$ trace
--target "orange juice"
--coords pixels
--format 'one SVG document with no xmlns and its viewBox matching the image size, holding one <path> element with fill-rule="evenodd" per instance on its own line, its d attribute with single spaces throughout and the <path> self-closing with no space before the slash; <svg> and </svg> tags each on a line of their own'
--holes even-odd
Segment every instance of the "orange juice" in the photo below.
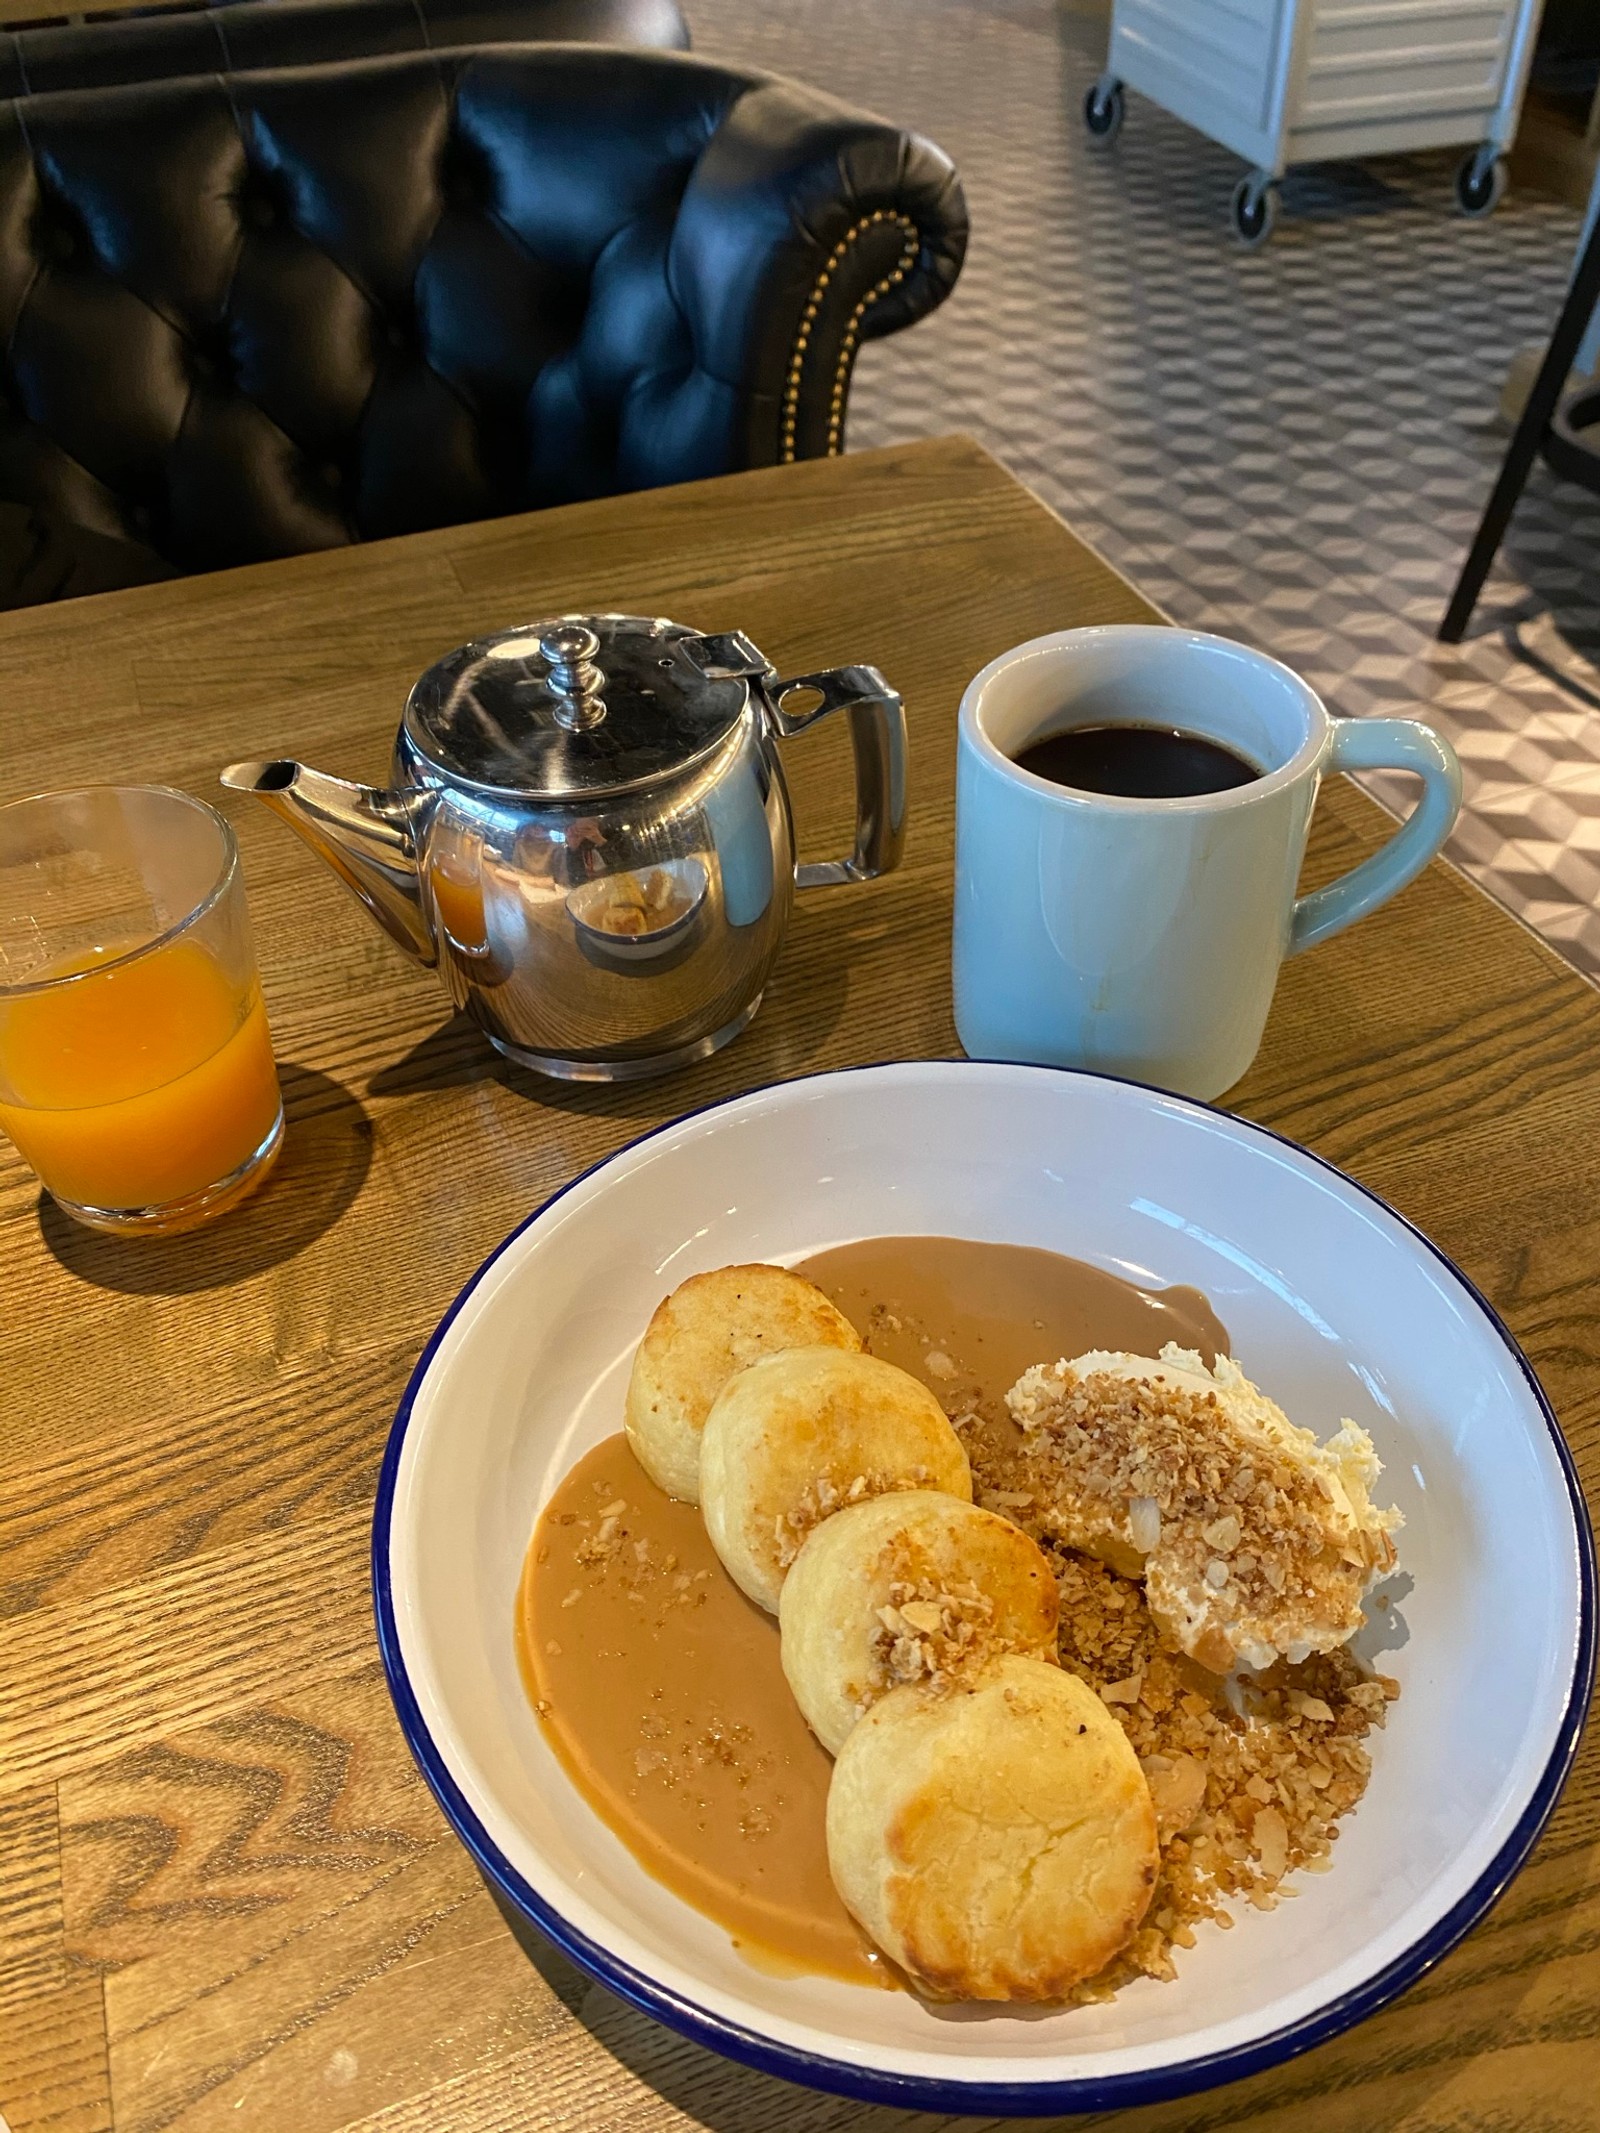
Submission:
<svg viewBox="0 0 1600 2133">
<path fill-rule="evenodd" d="M 255 976 L 241 988 L 202 944 L 181 939 L 131 962 L 97 971 L 127 948 L 105 948 L 57 964 L 40 975 L 81 980 L 0 1001 L 0 1125 L 52 1193 L 64 1200 L 107 1210 L 163 1206 L 213 1187 L 239 1170 L 271 1134 L 281 1104 L 264 1008 Z"/>
<path fill-rule="evenodd" d="M 436 863 L 430 876 L 435 908 L 446 931 L 459 947 L 472 952 L 482 952 L 486 945 L 486 924 L 482 886 L 480 881 Z"/>
</svg>

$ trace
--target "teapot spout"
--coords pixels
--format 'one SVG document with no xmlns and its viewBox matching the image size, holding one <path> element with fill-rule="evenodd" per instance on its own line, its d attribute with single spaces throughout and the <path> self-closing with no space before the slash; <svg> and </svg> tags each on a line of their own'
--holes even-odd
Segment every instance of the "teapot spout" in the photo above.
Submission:
<svg viewBox="0 0 1600 2133">
<path fill-rule="evenodd" d="M 418 795 L 407 792 L 388 792 L 333 778 L 288 759 L 233 763 L 219 775 L 224 788 L 254 794 L 288 823 L 341 879 L 393 939 L 426 967 L 434 966 L 438 954 L 423 909 L 415 832 Z"/>
</svg>

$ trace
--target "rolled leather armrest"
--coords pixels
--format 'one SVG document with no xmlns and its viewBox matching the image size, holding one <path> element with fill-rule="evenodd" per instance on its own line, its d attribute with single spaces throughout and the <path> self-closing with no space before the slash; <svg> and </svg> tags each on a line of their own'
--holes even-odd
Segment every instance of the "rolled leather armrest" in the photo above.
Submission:
<svg viewBox="0 0 1600 2133">
<path fill-rule="evenodd" d="M 841 451 L 851 370 L 860 340 L 907 326 L 940 303 L 958 277 L 968 235 L 965 202 L 951 161 L 932 143 L 787 79 L 744 74 L 680 55 L 552 47 L 439 56 L 444 66 L 462 62 L 455 93 L 455 131 L 494 172 L 498 217 L 531 252 L 583 273 L 588 307 L 579 341 L 547 364 L 534 386 L 535 486 L 551 502 L 599 493 L 599 468 L 609 489 L 639 489 Z"/>
<path fill-rule="evenodd" d="M 682 200 L 667 262 L 670 287 L 688 318 L 700 366 L 739 394 L 739 463 L 757 466 L 842 451 L 846 400 L 859 343 L 916 322 L 943 301 L 959 275 L 969 231 L 964 197 L 953 163 L 932 142 L 779 79 L 754 84 L 732 103 L 694 168 Z"/>
<path fill-rule="evenodd" d="M 932 145 L 801 87 L 672 52 L 547 42 L 401 54 L 325 67 L 239 71 L 0 102 L 0 497 L 145 550 L 180 570 L 211 569 L 838 451 L 856 347 L 930 310 L 956 279 L 967 227 L 952 166 Z"/>
</svg>

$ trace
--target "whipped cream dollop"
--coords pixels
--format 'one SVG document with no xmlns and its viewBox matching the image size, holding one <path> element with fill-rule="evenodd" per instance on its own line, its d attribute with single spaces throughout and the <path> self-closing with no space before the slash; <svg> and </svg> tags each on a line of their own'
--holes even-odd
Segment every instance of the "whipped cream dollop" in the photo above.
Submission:
<svg viewBox="0 0 1600 2133">
<path fill-rule="evenodd" d="M 1399 1510 L 1375 1506 L 1372 1491 L 1383 1469 L 1369 1435 L 1348 1417 L 1326 1442 L 1296 1424 L 1225 1355 L 1209 1367 L 1199 1353 L 1169 1343 L 1156 1358 L 1100 1350 L 1027 1371 L 1007 1396 L 1008 1410 L 1025 1435 L 1050 1528 L 1058 1539 L 1143 1580 L 1152 1613 L 1182 1649 L 1216 1672 L 1301 1659 L 1344 1643 L 1363 1622 L 1360 1598 L 1395 1565 Z"/>
</svg>

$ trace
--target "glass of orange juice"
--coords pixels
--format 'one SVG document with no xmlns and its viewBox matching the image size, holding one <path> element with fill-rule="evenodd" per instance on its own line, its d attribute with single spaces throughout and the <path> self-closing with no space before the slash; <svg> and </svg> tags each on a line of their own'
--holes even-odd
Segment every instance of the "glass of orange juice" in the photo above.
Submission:
<svg viewBox="0 0 1600 2133">
<path fill-rule="evenodd" d="M 233 832 L 215 810 L 181 793 L 157 787 L 98 787 L 36 796 L 0 806 L 0 1126 L 65 1212 L 91 1227 L 120 1234 L 170 1234 L 220 1214 L 259 1185 L 282 1145 L 283 1115 Z"/>
</svg>

